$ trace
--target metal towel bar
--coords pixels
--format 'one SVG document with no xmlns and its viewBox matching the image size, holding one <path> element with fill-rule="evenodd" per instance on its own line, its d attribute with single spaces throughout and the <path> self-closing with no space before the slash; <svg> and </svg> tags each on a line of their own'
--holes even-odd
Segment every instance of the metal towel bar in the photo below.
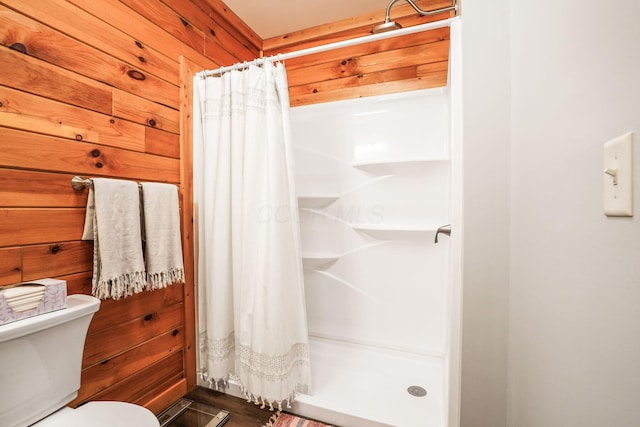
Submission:
<svg viewBox="0 0 640 427">
<path fill-rule="evenodd" d="M 88 187 L 92 185 L 92 183 L 91 179 L 86 179 L 79 176 L 74 176 L 71 180 L 71 185 L 75 191 L 81 191 L 86 187 Z"/>
<path fill-rule="evenodd" d="M 71 185 L 75 191 L 82 191 L 83 189 L 87 187 L 91 187 L 93 183 L 91 178 L 83 178 L 79 176 L 74 176 L 71 181 Z M 141 190 L 142 186 L 139 182 L 138 186 Z"/>
<path fill-rule="evenodd" d="M 92 179 L 90 178 L 83 178 L 79 176 L 74 176 L 71 180 L 71 185 L 75 191 L 82 191 L 84 188 L 92 186 Z M 141 190 L 142 186 L 139 182 L 138 182 L 138 186 Z"/>
</svg>

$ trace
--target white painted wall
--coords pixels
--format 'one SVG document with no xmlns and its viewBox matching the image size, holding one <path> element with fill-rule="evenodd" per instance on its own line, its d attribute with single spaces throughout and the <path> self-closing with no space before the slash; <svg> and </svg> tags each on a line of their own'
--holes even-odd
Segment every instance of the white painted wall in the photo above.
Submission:
<svg viewBox="0 0 640 427">
<path fill-rule="evenodd" d="M 461 426 L 476 427 L 563 427 L 640 426 L 640 232 L 638 219 L 609 219 L 602 214 L 602 146 L 605 141 L 631 130 L 636 133 L 635 199 L 640 201 L 640 148 L 636 147 L 640 132 L 640 1 L 624 0 L 614 3 L 577 0 L 492 0 L 485 2 L 464 2 L 463 15 L 465 193 L 464 299 Z"/>
<path fill-rule="evenodd" d="M 635 181 L 637 201 L 640 188 L 640 149 L 637 144 L 640 131 L 640 2 L 633 0 L 610 2 L 575 0 L 520 0 L 511 2 L 511 230 L 511 251 L 508 426 L 548 427 L 640 426 L 640 211 L 636 202 L 636 219 L 607 219 L 602 212 L 603 176 L 602 143 L 629 130 L 636 132 Z M 498 25 L 493 19 L 488 26 Z"/>
<path fill-rule="evenodd" d="M 461 407 L 461 427 L 504 427 L 506 414 L 508 298 L 509 269 L 510 189 L 510 101 L 508 0 L 486 0 L 482 1 L 464 1 L 462 9 L 463 100 L 464 164 L 463 169 L 464 203 L 462 358 Z"/>
</svg>

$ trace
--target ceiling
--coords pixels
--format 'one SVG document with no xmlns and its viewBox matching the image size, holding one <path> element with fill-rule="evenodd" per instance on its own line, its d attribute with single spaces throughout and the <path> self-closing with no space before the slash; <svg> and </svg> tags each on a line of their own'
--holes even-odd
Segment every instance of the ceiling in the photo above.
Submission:
<svg viewBox="0 0 640 427">
<path fill-rule="evenodd" d="M 382 11 L 387 7 L 389 0 L 313 0 L 309 1 L 293 0 L 223 0 L 233 11 L 237 15 L 255 31 L 261 38 L 265 39 L 291 32 L 329 23 L 375 11 Z M 384 22 L 384 13 L 381 12 L 380 22 Z"/>
</svg>

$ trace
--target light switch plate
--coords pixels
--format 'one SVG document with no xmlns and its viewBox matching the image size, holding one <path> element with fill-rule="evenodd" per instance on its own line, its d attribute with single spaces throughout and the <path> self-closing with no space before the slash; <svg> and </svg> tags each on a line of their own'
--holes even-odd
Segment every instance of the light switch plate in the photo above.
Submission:
<svg viewBox="0 0 640 427">
<path fill-rule="evenodd" d="M 604 148 L 604 212 L 606 216 L 617 217 L 629 217 L 633 216 L 633 133 L 630 132 L 605 143 Z"/>
</svg>

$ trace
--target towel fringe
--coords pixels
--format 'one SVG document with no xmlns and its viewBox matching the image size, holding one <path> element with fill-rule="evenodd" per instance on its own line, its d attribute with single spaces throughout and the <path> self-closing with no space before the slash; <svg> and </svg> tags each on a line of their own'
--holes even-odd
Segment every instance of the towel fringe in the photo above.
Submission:
<svg viewBox="0 0 640 427">
<path fill-rule="evenodd" d="M 109 298 L 116 300 L 141 292 L 147 287 L 146 275 L 144 271 L 140 271 L 136 272 L 131 272 L 123 274 L 115 278 L 105 280 L 101 280 L 97 283 L 93 283 L 92 290 L 92 294 L 96 297 L 102 300 Z"/>
<path fill-rule="evenodd" d="M 185 283 L 184 269 L 180 268 L 170 268 L 169 270 L 150 274 L 147 274 L 147 284 L 146 289 L 151 290 L 155 290 L 164 288 L 171 284 L 178 283 Z"/>
</svg>

